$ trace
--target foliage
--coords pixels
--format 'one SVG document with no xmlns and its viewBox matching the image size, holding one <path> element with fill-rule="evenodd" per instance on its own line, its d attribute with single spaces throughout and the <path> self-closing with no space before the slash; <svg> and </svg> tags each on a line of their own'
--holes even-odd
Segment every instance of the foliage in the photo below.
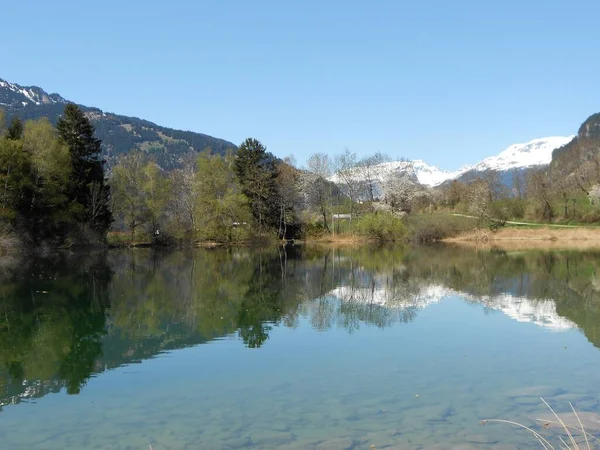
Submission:
<svg viewBox="0 0 600 450">
<path fill-rule="evenodd" d="M 10 125 L 6 131 L 5 138 L 11 140 L 19 140 L 22 138 L 24 129 L 23 124 L 21 120 L 18 116 L 13 116 Z"/>
<path fill-rule="evenodd" d="M 94 230 L 105 233 L 112 222 L 112 217 L 109 207 L 109 201 L 110 195 L 109 188 L 105 181 L 104 162 L 100 157 L 101 149 L 101 141 L 94 136 L 95 130 L 93 126 L 82 110 L 74 104 L 66 104 L 64 111 L 64 115 L 57 120 L 57 130 L 62 140 L 67 146 L 70 151 L 72 172 L 70 179 L 70 190 L 69 195 L 72 201 L 76 203 L 82 215 L 77 219 L 88 224 Z"/>
<path fill-rule="evenodd" d="M 406 236 L 406 230 L 403 221 L 393 214 L 385 212 L 379 212 L 377 213 L 370 213 L 362 215 L 357 221 L 355 230 L 360 234 L 384 242 L 400 241 Z"/>
<path fill-rule="evenodd" d="M 234 169 L 242 189 L 242 193 L 248 198 L 253 217 L 257 222 L 260 234 L 270 228 L 277 226 L 279 222 L 280 212 L 278 207 L 276 182 L 277 172 L 275 157 L 267 151 L 260 141 L 249 137 L 239 147 L 234 164 Z"/>
<path fill-rule="evenodd" d="M 197 165 L 198 171 L 197 183 L 198 235 L 200 239 L 221 242 L 234 242 L 246 240 L 251 234 L 251 228 L 252 218 L 250 210 L 252 206 L 248 198 L 244 195 L 243 190 L 234 172 L 238 160 L 230 156 L 224 158 L 218 155 L 213 155 L 208 151 L 200 154 Z M 260 198 L 262 203 L 261 188 L 254 191 Z"/>
<path fill-rule="evenodd" d="M 469 218 L 440 214 L 424 214 L 418 215 L 408 216 L 407 225 L 409 239 L 413 242 L 418 243 L 429 243 L 439 241 L 443 239 L 453 237 L 476 228 L 478 223 L 474 220 Z"/>
</svg>

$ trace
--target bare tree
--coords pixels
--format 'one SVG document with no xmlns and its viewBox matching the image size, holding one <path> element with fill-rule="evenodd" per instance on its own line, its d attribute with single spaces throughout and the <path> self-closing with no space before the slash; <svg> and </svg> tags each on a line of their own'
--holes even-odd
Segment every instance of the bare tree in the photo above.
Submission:
<svg viewBox="0 0 600 450">
<path fill-rule="evenodd" d="M 488 195 L 490 203 L 498 200 L 503 196 L 505 188 L 503 183 L 498 172 L 493 170 L 486 170 L 482 175 L 481 179 L 486 183 L 487 187 Z"/>
<path fill-rule="evenodd" d="M 453 180 L 448 188 L 447 193 L 447 203 L 453 211 L 457 204 L 466 199 L 466 192 L 467 190 L 465 184 L 457 180 Z"/>
<path fill-rule="evenodd" d="M 277 173 L 276 182 L 279 204 L 280 215 L 279 222 L 279 238 L 286 238 L 288 224 L 294 219 L 294 212 L 300 204 L 298 184 L 299 174 L 298 170 L 294 166 L 294 162 L 293 157 L 288 157 L 277 165 Z"/>
<path fill-rule="evenodd" d="M 526 180 L 523 171 L 517 169 L 512 171 L 512 190 L 515 197 L 520 200 L 524 199 L 526 192 Z"/>
<path fill-rule="evenodd" d="M 95 223 L 105 212 L 106 205 L 109 204 L 110 198 L 109 189 L 107 189 L 103 183 L 94 182 L 89 186 L 88 199 L 88 211 L 90 223 Z"/>
<path fill-rule="evenodd" d="M 357 161 L 356 154 L 347 149 L 340 155 L 336 156 L 335 161 L 335 172 L 336 178 L 340 185 L 343 193 L 349 198 L 350 202 L 350 224 L 354 216 L 355 206 L 359 198 L 360 188 L 359 175 L 360 175 L 357 169 Z"/>
<path fill-rule="evenodd" d="M 315 208 L 323 218 L 323 224 L 326 230 L 330 232 L 327 219 L 327 215 L 330 208 L 332 197 L 332 188 L 331 183 L 327 180 L 331 175 L 331 161 L 328 155 L 321 153 L 315 153 L 308 159 L 307 164 L 308 172 L 304 172 L 301 181 L 302 190 L 304 193 L 307 204 Z"/>
<path fill-rule="evenodd" d="M 194 165 L 190 162 L 182 168 L 173 170 L 169 176 L 173 192 L 173 197 L 168 206 L 170 213 L 174 216 L 177 232 L 180 233 L 185 230 L 189 233 L 193 233 L 196 228 L 196 199 L 198 191 L 196 182 L 195 181 L 196 173 Z"/>
<path fill-rule="evenodd" d="M 551 183 L 547 172 L 542 170 L 534 170 L 529 173 L 527 191 L 528 189 L 528 196 L 534 200 L 538 205 L 540 209 L 540 215 L 544 220 L 551 221 L 554 216 L 554 213 L 550 202 L 551 196 Z"/>
<path fill-rule="evenodd" d="M 381 165 L 391 160 L 389 156 L 383 154 L 378 152 L 373 155 L 364 158 L 358 162 L 357 168 L 360 175 L 362 191 L 362 193 L 371 206 L 372 210 L 374 210 L 374 204 L 377 198 L 381 193 L 381 174 Z"/>
</svg>

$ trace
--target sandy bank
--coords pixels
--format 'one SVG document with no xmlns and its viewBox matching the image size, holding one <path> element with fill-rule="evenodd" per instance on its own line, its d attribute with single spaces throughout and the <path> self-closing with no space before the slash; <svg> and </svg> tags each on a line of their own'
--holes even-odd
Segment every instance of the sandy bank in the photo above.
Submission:
<svg viewBox="0 0 600 450">
<path fill-rule="evenodd" d="M 582 227 L 576 228 L 558 228 L 543 227 L 526 229 L 514 228 L 504 228 L 494 232 L 487 230 L 477 230 L 463 234 L 453 238 L 444 239 L 444 242 L 475 246 L 487 246 L 505 248 L 600 248 L 600 228 Z"/>
</svg>

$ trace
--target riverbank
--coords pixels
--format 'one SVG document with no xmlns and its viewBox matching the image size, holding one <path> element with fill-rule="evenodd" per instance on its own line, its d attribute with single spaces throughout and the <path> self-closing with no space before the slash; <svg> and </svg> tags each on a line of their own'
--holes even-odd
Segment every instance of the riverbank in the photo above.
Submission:
<svg viewBox="0 0 600 450">
<path fill-rule="evenodd" d="M 600 228 L 584 227 L 571 227 L 567 228 L 549 227 L 524 228 L 516 227 L 506 227 L 493 232 L 489 230 L 481 229 L 470 231 L 451 238 L 441 239 L 445 243 L 459 244 L 473 246 L 489 246 L 507 248 L 600 248 Z"/>
</svg>

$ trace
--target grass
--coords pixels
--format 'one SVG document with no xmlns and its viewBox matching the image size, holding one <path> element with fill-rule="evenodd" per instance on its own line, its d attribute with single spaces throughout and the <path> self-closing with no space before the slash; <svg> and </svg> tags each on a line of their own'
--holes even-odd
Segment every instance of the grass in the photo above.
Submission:
<svg viewBox="0 0 600 450">
<path fill-rule="evenodd" d="M 562 436 L 555 437 L 549 436 L 545 436 L 536 430 L 521 423 L 513 421 L 501 419 L 488 419 L 481 422 L 484 425 L 488 423 L 500 423 L 515 426 L 523 429 L 529 432 L 540 444 L 545 450 L 555 450 L 559 449 L 574 450 L 583 450 L 581 449 L 593 450 L 590 441 L 600 444 L 600 440 L 585 430 L 579 415 L 571 403 L 569 404 L 577 420 L 578 426 L 567 425 L 565 422 L 542 397 L 542 401 L 551 412 L 556 420 L 537 419 L 538 422 L 543 422 L 542 428 L 547 429 L 552 425 L 558 425 L 564 432 L 566 439 Z"/>
</svg>

